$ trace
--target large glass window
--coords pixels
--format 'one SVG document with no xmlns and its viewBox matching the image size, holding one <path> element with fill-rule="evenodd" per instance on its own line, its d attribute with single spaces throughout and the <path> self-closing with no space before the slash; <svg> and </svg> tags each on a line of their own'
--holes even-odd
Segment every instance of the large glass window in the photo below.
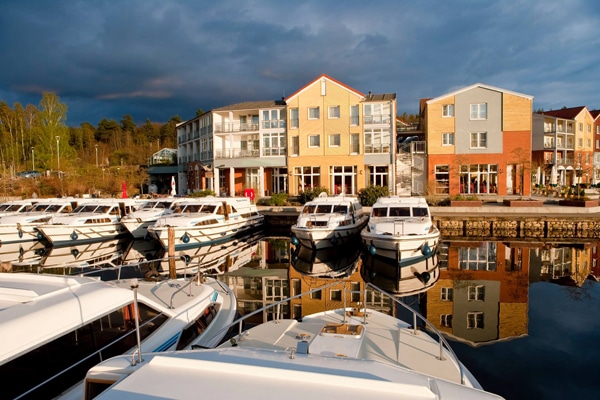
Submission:
<svg viewBox="0 0 600 400">
<path fill-rule="evenodd" d="M 292 143 L 291 148 L 291 155 L 296 156 L 300 155 L 299 154 L 299 136 L 293 136 L 291 139 Z"/>
<path fill-rule="evenodd" d="M 359 134 L 350 134 L 350 154 L 358 154 L 360 150 L 359 143 Z"/>
<path fill-rule="evenodd" d="M 378 128 L 374 129 L 365 129 L 365 153 L 390 153 L 390 143 L 391 137 L 389 128 Z"/>
<path fill-rule="evenodd" d="M 265 129 L 281 128 L 286 126 L 285 125 L 283 120 L 280 116 L 280 112 L 283 113 L 283 110 L 275 109 L 277 110 L 263 110 L 263 116 L 262 127 Z"/>
<path fill-rule="evenodd" d="M 350 106 L 350 124 L 351 126 L 355 126 L 359 125 L 359 109 L 358 105 L 354 105 Z"/>
<path fill-rule="evenodd" d="M 280 156 L 286 154 L 286 146 L 285 133 L 263 133 L 263 141 L 262 156 Z"/>
<path fill-rule="evenodd" d="M 368 103 L 364 105 L 364 124 L 390 124 L 390 104 L 387 102 L 384 103 Z"/>
<path fill-rule="evenodd" d="M 460 193 L 469 194 L 484 194 L 488 193 L 497 194 L 498 171 L 498 166 L 495 164 L 472 164 L 468 165 L 460 165 Z"/>
<path fill-rule="evenodd" d="M 356 175 L 356 166 L 334 166 L 330 168 L 331 184 L 335 194 L 342 194 L 340 193 L 351 194 L 356 193 L 356 185 L 355 181 Z"/>
<path fill-rule="evenodd" d="M 372 186 L 377 186 L 388 187 L 388 177 L 389 175 L 387 166 L 368 166 L 369 174 L 369 180 L 368 184 Z"/>
<path fill-rule="evenodd" d="M 310 189 L 320 187 L 321 183 L 320 178 L 321 178 L 320 167 L 312 166 L 306 167 L 294 167 L 294 181 L 297 185 L 298 193 L 302 192 L 306 189 Z"/>
</svg>

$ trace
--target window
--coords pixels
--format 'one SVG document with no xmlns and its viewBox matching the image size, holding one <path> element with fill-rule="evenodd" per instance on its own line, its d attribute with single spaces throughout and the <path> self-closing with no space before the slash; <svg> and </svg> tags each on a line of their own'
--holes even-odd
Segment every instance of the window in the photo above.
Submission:
<svg viewBox="0 0 600 400">
<path fill-rule="evenodd" d="M 359 125 L 359 110 L 358 105 L 352 105 L 354 106 L 350 106 L 350 124 L 351 126 L 355 126 Z"/>
<path fill-rule="evenodd" d="M 355 303 L 359 302 L 361 297 L 361 292 L 360 294 L 361 286 L 359 282 L 352 282 L 351 285 L 351 290 L 352 292 L 351 297 L 351 301 Z"/>
<path fill-rule="evenodd" d="M 308 137 L 309 141 L 309 147 L 320 147 L 320 136 L 318 135 L 312 135 Z"/>
<path fill-rule="evenodd" d="M 280 117 L 280 110 L 263 110 L 262 123 L 262 128 L 267 129 L 279 128 L 284 127 L 283 121 Z"/>
<path fill-rule="evenodd" d="M 364 124 L 390 124 L 390 105 L 387 101 L 386 103 L 370 103 L 364 105 Z"/>
<path fill-rule="evenodd" d="M 497 247 L 497 242 L 484 242 L 478 247 L 459 247 L 459 267 L 461 270 L 482 271 L 496 271 Z"/>
<path fill-rule="evenodd" d="M 262 156 L 281 156 L 286 154 L 286 148 L 285 133 L 263 133 L 263 141 Z"/>
<path fill-rule="evenodd" d="M 442 116 L 445 117 L 453 117 L 454 115 L 454 105 L 452 104 L 442 105 Z"/>
<path fill-rule="evenodd" d="M 298 108 L 291 108 L 290 111 L 290 128 L 293 129 L 298 129 L 299 125 L 299 117 Z"/>
<path fill-rule="evenodd" d="M 365 129 L 364 136 L 365 134 L 365 147 L 364 149 L 365 153 L 390 153 L 390 143 L 391 137 L 389 128 L 375 128 L 373 129 Z"/>
<path fill-rule="evenodd" d="M 600 134 L 600 125 L 599 125 L 597 126 L 596 127 L 596 134 Z"/>
<path fill-rule="evenodd" d="M 328 109 L 328 118 L 331 119 L 339 119 L 340 117 L 340 106 L 330 106 Z"/>
<path fill-rule="evenodd" d="M 350 137 L 350 154 L 358 154 L 360 150 L 359 143 L 359 134 L 351 134 Z"/>
<path fill-rule="evenodd" d="M 299 136 L 293 136 L 291 139 L 291 155 L 296 156 L 300 155 L 299 154 Z"/>
<path fill-rule="evenodd" d="M 318 290 L 318 291 L 313 292 L 310 294 L 310 298 L 313 299 L 317 300 L 321 300 L 322 296 L 322 290 Z"/>
<path fill-rule="evenodd" d="M 454 145 L 454 133 L 443 133 L 442 136 L 442 145 L 445 146 Z"/>
<path fill-rule="evenodd" d="M 368 166 L 369 174 L 369 185 L 387 187 L 388 185 L 388 175 L 389 175 L 387 166 Z"/>
<path fill-rule="evenodd" d="M 578 146 L 579 148 L 583 147 L 583 140 L 584 139 L 580 138 L 578 140 Z"/>
<path fill-rule="evenodd" d="M 449 165 L 435 165 L 435 194 L 449 194 Z"/>
<path fill-rule="evenodd" d="M 340 141 L 340 134 L 332 134 L 330 135 L 329 136 L 329 147 L 339 147 L 341 142 Z"/>
<path fill-rule="evenodd" d="M 481 285 L 472 285 L 468 287 L 468 300 L 471 301 L 484 301 L 485 299 L 485 286 Z"/>
<path fill-rule="evenodd" d="M 484 327 L 484 314 L 481 312 L 471 312 L 467 313 L 467 328 L 470 329 L 483 329 Z"/>
<path fill-rule="evenodd" d="M 471 135 L 470 148 L 472 149 L 476 149 L 487 148 L 487 132 L 472 132 Z"/>
<path fill-rule="evenodd" d="M 299 279 L 292 279 L 291 282 L 292 290 L 292 294 L 293 296 L 301 294 L 301 280 Z"/>
<path fill-rule="evenodd" d="M 299 193 L 307 189 L 311 189 L 314 187 L 321 187 L 320 177 L 321 175 L 320 171 L 320 167 L 309 166 L 307 167 L 294 167 L 293 176 L 294 182 L 297 186 L 298 193 Z"/>
<path fill-rule="evenodd" d="M 586 139 L 586 147 L 589 148 L 591 147 L 591 139 Z"/>
<path fill-rule="evenodd" d="M 330 300 L 335 301 L 341 301 L 342 299 L 342 291 L 338 289 L 336 289 L 330 291 Z"/>
<path fill-rule="evenodd" d="M 319 107 L 309 107 L 308 110 L 308 119 L 312 120 L 319 119 L 320 117 Z"/>
<path fill-rule="evenodd" d="M 487 103 L 481 103 L 477 104 L 471 104 L 470 107 L 470 119 L 473 120 L 480 120 L 487 119 Z"/>
<path fill-rule="evenodd" d="M 443 327 L 452 327 L 452 314 L 442 314 L 440 317 L 440 325 Z"/>
<path fill-rule="evenodd" d="M 583 131 L 583 123 L 579 123 L 578 125 L 580 133 L 581 132 Z"/>
<path fill-rule="evenodd" d="M 442 287 L 441 290 L 441 300 L 444 301 L 452 301 L 453 299 L 453 288 L 447 287 Z"/>
<path fill-rule="evenodd" d="M 591 133 L 591 124 L 587 124 L 586 129 L 587 127 L 587 132 L 590 133 Z"/>
</svg>

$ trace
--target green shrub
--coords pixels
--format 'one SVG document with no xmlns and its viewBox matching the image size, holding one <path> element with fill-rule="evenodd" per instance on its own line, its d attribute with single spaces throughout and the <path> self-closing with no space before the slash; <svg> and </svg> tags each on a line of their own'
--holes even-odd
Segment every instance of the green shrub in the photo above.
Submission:
<svg viewBox="0 0 600 400">
<path fill-rule="evenodd" d="M 273 194 L 270 198 L 266 200 L 267 205 L 272 206 L 282 206 L 287 205 L 288 194 L 284 193 L 280 193 L 276 194 Z"/>
<path fill-rule="evenodd" d="M 362 206 L 372 206 L 376 201 L 380 197 L 390 196 L 389 190 L 387 186 L 370 186 L 360 190 L 359 189 L 358 196 Z"/>
<path fill-rule="evenodd" d="M 317 188 L 307 189 L 301 192 L 298 196 L 298 197 L 300 204 L 304 204 L 307 202 L 312 200 L 320 195 L 320 193 L 324 192 L 328 194 L 329 196 L 329 191 L 327 188 L 323 187 L 315 187 Z"/>
</svg>

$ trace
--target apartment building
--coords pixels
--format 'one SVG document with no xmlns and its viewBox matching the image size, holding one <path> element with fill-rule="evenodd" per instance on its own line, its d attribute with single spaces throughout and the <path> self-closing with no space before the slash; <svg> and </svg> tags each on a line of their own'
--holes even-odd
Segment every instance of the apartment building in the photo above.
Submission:
<svg viewBox="0 0 600 400">
<path fill-rule="evenodd" d="M 594 133 L 593 144 L 593 150 L 594 154 L 593 159 L 593 170 L 591 183 L 595 185 L 600 181 L 600 110 L 591 110 L 590 113 L 594 121 L 593 129 Z"/>
<path fill-rule="evenodd" d="M 360 189 L 370 185 L 391 186 L 394 179 L 393 159 L 394 155 L 396 102 L 396 94 L 364 94 L 326 75 L 322 75 L 285 99 L 288 113 L 288 169 L 290 177 L 289 193 L 294 196 L 305 190 L 317 187 L 327 187 L 331 193 L 357 194 Z"/>
<path fill-rule="evenodd" d="M 179 178 L 183 193 L 209 189 L 219 194 L 242 196 L 247 189 L 252 189 L 257 197 L 278 193 L 287 192 L 286 137 L 285 102 L 281 100 L 266 100 L 240 103 L 214 109 L 191 120 L 181 123 L 177 125 L 179 155 L 181 168 Z"/>
<path fill-rule="evenodd" d="M 511 194 L 530 195 L 531 185 L 531 148 L 533 96 L 518 93 L 478 83 L 432 99 L 421 101 L 420 117 L 427 145 L 427 171 L 428 193 L 439 195 L 507 195 Z"/>
<path fill-rule="evenodd" d="M 581 106 L 537 113 L 533 113 L 532 148 L 532 164 L 537 183 L 546 185 L 569 186 L 577 184 L 591 184 L 595 176 L 594 163 L 594 118 L 586 106 Z"/>
</svg>

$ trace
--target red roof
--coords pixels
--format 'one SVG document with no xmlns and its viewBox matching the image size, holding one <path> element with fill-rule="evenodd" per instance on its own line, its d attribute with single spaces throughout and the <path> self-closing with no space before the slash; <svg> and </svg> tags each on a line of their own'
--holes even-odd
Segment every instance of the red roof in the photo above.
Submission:
<svg viewBox="0 0 600 400">
<path fill-rule="evenodd" d="M 545 115 L 552 116 L 559 118 L 568 119 L 573 119 L 586 107 L 584 106 L 578 106 L 580 107 L 565 108 L 558 110 L 553 110 L 542 112 L 541 114 Z"/>
</svg>

